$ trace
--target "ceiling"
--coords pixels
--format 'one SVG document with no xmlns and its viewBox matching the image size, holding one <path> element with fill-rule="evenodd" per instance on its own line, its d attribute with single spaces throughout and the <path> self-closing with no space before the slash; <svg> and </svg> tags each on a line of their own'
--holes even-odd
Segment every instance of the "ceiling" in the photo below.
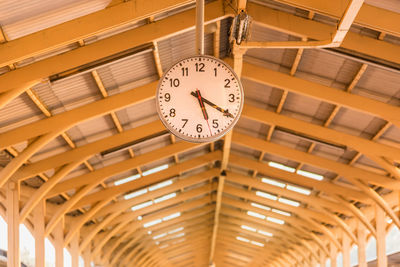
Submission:
<svg viewBox="0 0 400 267">
<path fill-rule="evenodd" d="M 335 48 L 266 48 L 248 49 L 242 58 L 232 57 L 236 51 L 229 42 L 229 30 L 237 7 L 245 6 L 252 20 L 248 41 L 273 42 L 328 40 L 335 32 L 337 24 L 349 1 L 262 0 L 256 1 L 207 1 L 205 9 L 205 53 L 227 60 L 241 75 L 245 97 L 245 104 L 241 118 L 230 135 L 216 142 L 205 144 L 187 143 L 169 134 L 158 119 L 154 98 L 158 79 L 166 69 L 178 60 L 195 54 L 194 1 L 182 0 L 90 1 L 72 0 L 56 1 L 3 1 L 0 5 L 0 23 L 2 31 L 0 50 L 0 189 L 0 215 L 6 216 L 6 183 L 20 182 L 20 219 L 33 231 L 32 212 L 42 198 L 46 200 L 46 232 L 52 240 L 57 223 L 64 221 L 64 244 L 68 246 L 78 237 L 80 252 L 90 251 L 94 262 L 100 266 L 208 266 L 212 259 L 216 266 L 307 266 L 329 257 L 328 243 L 338 249 L 353 243 L 358 223 L 367 229 L 369 237 L 375 230 L 375 206 L 379 205 L 393 225 L 399 227 L 400 151 L 400 52 L 399 3 L 394 0 L 366 0 L 341 45 Z"/>
</svg>

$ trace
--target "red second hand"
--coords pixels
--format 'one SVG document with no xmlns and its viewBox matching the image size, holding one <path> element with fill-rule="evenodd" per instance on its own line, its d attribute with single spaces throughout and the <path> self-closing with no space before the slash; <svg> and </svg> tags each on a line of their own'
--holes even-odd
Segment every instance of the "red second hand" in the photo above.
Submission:
<svg viewBox="0 0 400 267">
<path fill-rule="evenodd" d="M 210 133 L 210 137 L 212 134 L 209 124 L 208 119 L 208 115 L 205 109 L 204 103 L 203 103 L 201 95 L 199 90 L 196 88 L 197 93 L 198 97 L 201 107 L 203 114 L 208 126 Z"/>
</svg>

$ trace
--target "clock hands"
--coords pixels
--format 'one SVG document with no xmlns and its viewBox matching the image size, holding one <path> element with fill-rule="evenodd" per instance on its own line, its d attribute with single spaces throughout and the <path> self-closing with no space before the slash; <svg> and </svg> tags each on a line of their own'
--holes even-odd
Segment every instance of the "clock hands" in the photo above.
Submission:
<svg viewBox="0 0 400 267">
<path fill-rule="evenodd" d="M 205 103 L 216 109 L 222 113 L 223 113 L 223 115 L 227 117 L 234 118 L 234 117 L 228 110 L 228 109 L 225 110 L 208 100 L 204 98 L 200 96 L 200 97 L 203 103 Z M 191 92 L 191 95 L 197 98 L 199 98 L 198 97 L 197 93 L 193 92 Z"/>
<path fill-rule="evenodd" d="M 203 98 L 201 96 L 200 92 L 196 87 L 196 91 L 197 95 L 195 93 L 195 95 L 197 98 L 201 108 L 204 118 L 206 121 L 210 132 L 210 136 L 212 135 L 208 120 L 209 117 L 203 102 Z"/>
</svg>

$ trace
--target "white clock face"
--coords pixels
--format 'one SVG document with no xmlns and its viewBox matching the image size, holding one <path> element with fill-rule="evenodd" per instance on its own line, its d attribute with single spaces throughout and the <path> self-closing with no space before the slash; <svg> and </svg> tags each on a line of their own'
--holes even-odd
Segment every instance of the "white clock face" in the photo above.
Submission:
<svg viewBox="0 0 400 267">
<path fill-rule="evenodd" d="M 176 136 L 185 140 L 193 142 L 209 142 L 218 139 L 228 132 L 236 123 L 242 111 L 244 95 L 241 83 L 234 71 L 225 62 L 210 56 L 196 56 L 184 59 L 173 65 L 163 76 L 159 82 L 156 95 L 157 108 L 160 118 L 165 126 Z"/>
</svg>

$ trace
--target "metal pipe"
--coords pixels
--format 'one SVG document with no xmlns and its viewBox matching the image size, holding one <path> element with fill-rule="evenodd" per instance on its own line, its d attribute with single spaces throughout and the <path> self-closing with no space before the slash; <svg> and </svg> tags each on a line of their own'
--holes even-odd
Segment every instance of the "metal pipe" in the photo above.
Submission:
<svg viewBox="0 0 400 267">
<path fill-rule="evenodd" d="M 252 48 L 309 48 L 326 48 L 339 47 L 343 41 L 356 17 L 364 2 L 364 0 L 353 0 L 347 7 L 345 12 L 338 24 L 337 29 L 335 33 L 330 40 L 316 41 L 297 41 L 275 42 L 245 42 L 240 46 L 247 49 Z"/>
<path fill-rule="evenodd" d="M 204 55 L 204 4 L 205 0 L 196 0 L 196 50 L 197 54 L 202 55 Z"/>
</svg>

